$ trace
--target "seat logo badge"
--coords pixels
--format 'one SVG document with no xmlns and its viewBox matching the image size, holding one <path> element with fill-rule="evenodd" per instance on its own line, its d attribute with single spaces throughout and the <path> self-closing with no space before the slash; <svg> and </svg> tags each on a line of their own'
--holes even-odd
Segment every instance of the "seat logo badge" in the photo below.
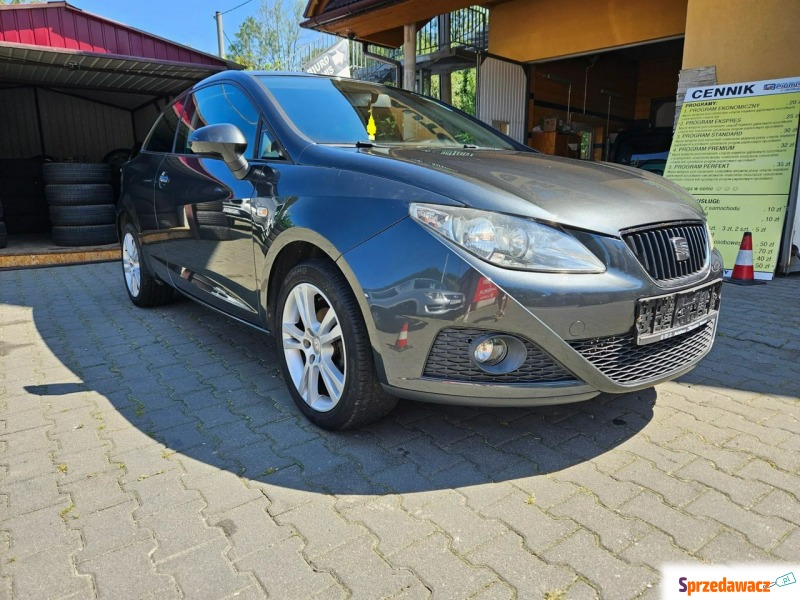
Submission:
<svg viewBox="0 0 800 600">
<path fill-rule="evenodd" d="M 681 262 L 690 259 L 690 250 L 688 242 L 684 237 L 674 237 L 670 239 L 677 261 Z"/>
</svg>

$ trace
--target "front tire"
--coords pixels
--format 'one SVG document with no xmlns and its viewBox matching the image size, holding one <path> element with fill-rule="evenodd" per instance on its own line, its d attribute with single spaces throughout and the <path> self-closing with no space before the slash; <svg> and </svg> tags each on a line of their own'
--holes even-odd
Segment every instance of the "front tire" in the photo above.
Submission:
<svg viewBox="0 0 800 600">
<path fill-rule="evenodd" d="M 371 346 L 365 324 L 355 297 L 343 276 L 333 264 L 324 260 L 315 259 L 299 264 L 288 273 L 278 294 L 276 318 L 276 335 L 284 379 L 297 406 L 309 420 L 320 427 L 331 430 L 340 430 L 356 427 L 384 416 L 395 406 L 397 400 L 385 393 L 376 376 Z"/>
<path fill-rule="evenodd" d="M 138 307 L 154 307 L 164 305 L 172 299 L 173 293 L 172 288 L 163 283 L 152 275 L 143 259 L 137 230 L 133 224 L 129 223 L 122 228 L 122 269 L 126 290 L 131 301 Z"/>
</svg>

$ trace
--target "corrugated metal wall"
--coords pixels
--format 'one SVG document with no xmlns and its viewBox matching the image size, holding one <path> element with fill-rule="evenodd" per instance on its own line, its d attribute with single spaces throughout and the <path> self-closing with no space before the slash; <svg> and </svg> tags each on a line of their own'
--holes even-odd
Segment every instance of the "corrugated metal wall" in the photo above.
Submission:
<svg viewBox="0 0 800 600">
<path fill-rule="evenodd" d="M 36 102 L 33 88 L 15 88 L 11 89 L 0 90 L 0 158 L 29 158 L 43 153 L 41 146 L 39 129 L 36 112 Z"/>
<path fill-rule="evenodd" d="M 106 153 L 117 148 L 130 148 L 134 144 L 132 119 L 129 111 L 42 89 L 38 91 L 41 120 L 44 136 L 46 153 L 62 160 L 73 160 L 93 162 L 100 162 Z"/>
<path fill-rule="evenodd" d="M 526 143 L 525 120 L 528 94 L 526 73 L 521 65 L 487 56 L 481 64 L 478 79 L 478 118 L 491 126 L 496 121 L 508 123 L 508 135 L 521 143 Z"/>
<path fill-rule="evenodd" d="M 93 162 L 100 162 L 107 153 L 117 148 L 132 148 L 137 143 L 143 142 L 150 129 L 168 101 L 162 100 L 147 105 L 134 112 L 47 90 L 26 87 L 0 90 L 0 159 L 25 158 L 46 154 L 60 160 L 73 160 Z M 37 118 L 37 99 L 41 117 Z M 39 128 L 40 118 L 43 132 Z"/>
</svg>

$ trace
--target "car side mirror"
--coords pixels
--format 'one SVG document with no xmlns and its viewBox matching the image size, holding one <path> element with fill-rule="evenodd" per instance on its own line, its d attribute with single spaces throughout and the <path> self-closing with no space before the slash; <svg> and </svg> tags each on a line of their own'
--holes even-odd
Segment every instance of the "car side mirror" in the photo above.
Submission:
<svg viewBox="0 0 800 600">
<path fill-rule="evenodd" d="M 205 126 L 193 131 L 189 136 L 188 145 L 193 154 L 205 157 L 222 159 L 237 179 L 244 179 L 249 169 L 248 162 L 244 156 L 247 146 L 247 141 L 243 134 L 235 125 L 225 123 Z"/>
</svg>

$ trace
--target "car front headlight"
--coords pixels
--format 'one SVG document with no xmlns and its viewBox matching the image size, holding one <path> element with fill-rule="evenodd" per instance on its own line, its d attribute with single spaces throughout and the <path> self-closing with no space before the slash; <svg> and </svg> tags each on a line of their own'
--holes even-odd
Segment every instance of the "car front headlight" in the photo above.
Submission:
<svg viewBox="0 0 800 600">
<path fill-rule="evenodd" d="M 526 219 L 487 211 L 417 203 L 412 203 L 409 210 L 412 218 L 439 235 L 453 242 L 482 259 L 502 267 L 535 271 L 589 273 L 600 273 L 605 271 L 605 267 L 601 261 L 572 236 L 558 229 Z"/>
</svg>

